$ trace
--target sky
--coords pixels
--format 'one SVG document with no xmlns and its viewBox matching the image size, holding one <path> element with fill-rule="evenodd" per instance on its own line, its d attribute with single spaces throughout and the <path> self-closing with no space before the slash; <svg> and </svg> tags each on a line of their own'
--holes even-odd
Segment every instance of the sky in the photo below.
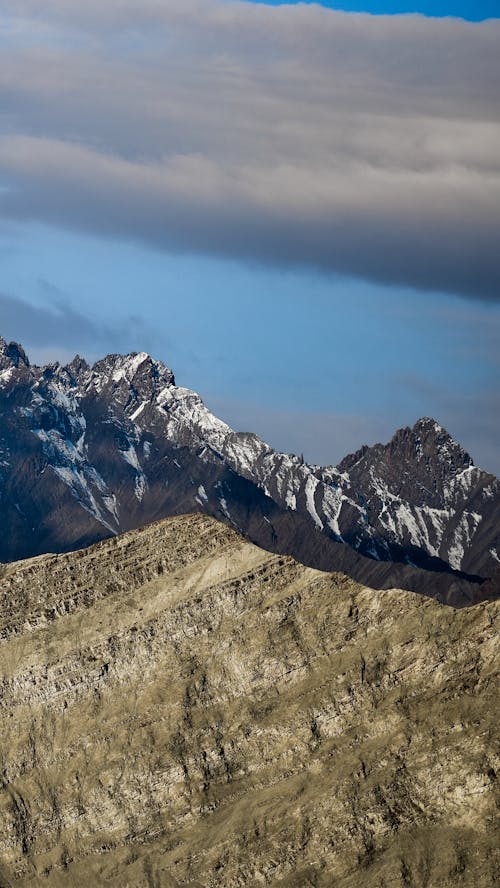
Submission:
<svg viewBox="0 0 500 888">
<path fill-rule="evenodd" d="M 495 3 L 360 0 L 360 4 L 289 4 L 209 0 L 90 0 L 85 5 L 68 0 L 0 2 L 0 334 L 21 341 L 33 361 L 69 360 L 77 352 L 93 360 L 108 352 L 148 351 L 174 369 L 178 383 L 197 390 L 211 409 L 239 430 L 253 430 L 276 447 L 326 465 L 364 444 L 389 440 L 395 429 L 432 415 L 467 448 L 479 466 L 500 475 L 500 20 Z"/>
<path fill-rule="evenodd" d="M 457 17 L 472 21 L 479 21 L 500 16 L 500 7 L 499 0 L 323 0 L 322 5 L 331 9 L 352 12 L 365 12 L 378 15 L 418 13 L 430 17 Z M 254 0 L 271 6 L 290 5 L 290 0 Z"/>
</svg>

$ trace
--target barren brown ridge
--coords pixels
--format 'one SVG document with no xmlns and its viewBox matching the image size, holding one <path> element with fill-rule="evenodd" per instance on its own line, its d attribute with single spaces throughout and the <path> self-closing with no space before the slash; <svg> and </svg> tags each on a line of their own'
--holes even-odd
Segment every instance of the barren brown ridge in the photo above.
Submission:
<svg viewBox="0 0 500 888">
<path fill-rule="evenodd" d="M 36 558 L 4 568 L 0 586 L 0 886 L 253 886 L 338 886 L 342 888 L 493 886 L 499 882 L 495 801 L 498 749 L 495 745 L 495 708 L 498 695 L 496 633 L 500 602 L 486 602 L 459 611 L 410 592 L 369 590 L 340 574 L 325 574 L 248 544 L 227 527 L 201 514 L 165 520 L 70 554 Z"/>
</svg>

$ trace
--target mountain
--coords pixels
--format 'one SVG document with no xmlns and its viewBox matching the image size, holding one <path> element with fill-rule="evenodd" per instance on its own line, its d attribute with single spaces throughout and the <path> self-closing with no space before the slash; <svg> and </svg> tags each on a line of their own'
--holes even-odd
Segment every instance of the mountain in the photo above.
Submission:
<svg viewBox="0 0 500 888">
<path fill-rule="evenodd" d="M 4 530 L 0 544 L 0 560 L 5 562 L 47 552 L 73 549 L 169 515 L 200 511 L 222 519 L 252 541 L 272 551 L 291 554 L 306 564 L 326 570 L 341 570 L 377 588 L 400 586 L 461 605 L 482 598 L 481 579 L 492 577 L 500 561 L 500 492 L 498 479 L 476 468 L 461 447 L 433 420 L 422 419 L 411 429 L 399 430 L 389 444 L 362 449 L 335 467 L 313 467 L 294 455 L 278 453 L 252 433 L 236 433 L 209 411 L 196 393 L 176 385 L 172 371 L 145 353 L 108 356 L 91 367 L 78 356 L 68 365 L 32 366 L 21 346 L 0 340 L 0 502 Z"/>
<path fill-rule="evenodd" d="M 338 468 L 349 475 L 351 488 L 362 495 L 370 528 L 374 529 L 376 555 L 381 558 L 385 547 L 396 560 L 399 545 L 406 553 L 414 549 L 416 564 L 421 561 L 420 551 L 432 557 L 443 559 L 455 569 L 486 576 L 496 570 L 500 562 L 500 504 L 498 480 L 474 466 L 472 459 L 437 422 L 425 417 L 418 421 L 413 428 L 400 429 L 386 446 L 378 444 L 345 458 Z"/>
<path fill-rule="evenodd" d="M 224 524 L 199 514 L 162 521 L 74 553 L 44 556 L 5 567 L 1 578 L 0 669 L 0 884 L 5 888 L 78 888 L 82 886 L 227 888 L 264 885 L 327 888 L 405 888 L 423 886 L 491 888 L 498 883 L 497 759 L 498 639 L 499 601 L 457 610 L 408 592 L 370 590 L 341 575 L 323 573 L 250 545 Z"/>
</svg>

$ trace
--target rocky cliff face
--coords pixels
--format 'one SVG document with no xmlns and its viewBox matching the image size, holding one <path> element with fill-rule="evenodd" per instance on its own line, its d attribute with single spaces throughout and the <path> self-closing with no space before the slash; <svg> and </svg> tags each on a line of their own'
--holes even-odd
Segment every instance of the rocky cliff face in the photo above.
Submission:
<svg viewBox="0 0 500 888">
<path fill-rule="evenodd" d="M 407 592 L 369 590 L 338 574 L 325 574 L 254 547 L 224 525 L 197 515 L 167 520 L 69 555 L 47 555 L 4 568 L 0 586 L 0 885 L 5 886 L 204 886 L 328 886 L 376 888 L 495 886 L 500 878 L 494 802 L 499 759 L 495 741 L 495 708 L 498 697 L 498 601 L 456 611 Z"/>
<path fill-rule="evenodd" d="M 387 445 L 377 445 L 345 458 L 338 468 L 348 473 L 353 490 L 361 491 L 370 527 L 374 528 L 375 543 L 380 558 L 384 547 L 397 561 L 397 548 L 410 552 L 415 549 L 417 563 L 420 549 L 436 559 L 442 558 L 455 569 L 488 576 L 499 567 L 497 545 L 500 553 L 500 513 L 498 480 L 475 467 L 469 454 L 434 420 L 427 418 L 417 421 L 414 427 L 399 430 Z"/>
<path fill-rule="evenodd" d="M 315 568 L 344 570 L 361 581 L 380 588 L 397 585 L 460 604 L 482 598 L 479 581 L 492 575 L 499 563 L 500 495 L 498 480 L 473 466 L 470 457 L 432 420 L 421 420 L 414 428 L 399 431 L 389 445 L 363 449 L 337 467 L 312 467 L 293 455 L 277 453 L 253 434 L 236 433 L 208 411 L 197 394 L 176 385 L 172 371 L 146 354 L 111 355 L 91 367 L 78 357 L 67 366 L 32 367 L 20 346 L 0 340 L 0 505 L 4 530 L 0 544 L 0 562 L 48 552 L 76 548 L 168 515 L 202 511 L 222 520 L 258 544 L 276 552 L 289 553 Z"/>
</svg>

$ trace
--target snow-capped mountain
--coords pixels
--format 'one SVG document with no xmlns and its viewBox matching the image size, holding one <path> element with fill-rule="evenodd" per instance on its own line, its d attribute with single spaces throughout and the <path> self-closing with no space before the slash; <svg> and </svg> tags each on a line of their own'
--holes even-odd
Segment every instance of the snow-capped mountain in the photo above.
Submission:
<svg viewBox="0 0 500 888">
<path fill-rule="evenodd" d="M 168 515 L 202 511 L 226 521 L 258 545 L 290 554 L 321 569 L 340 569 L 371 585 L 412 588 L 452 600 L 480 597 L 479 579 L 493 575 L 500 560 L 500 492 L 498 479 L 476 468 L 469 457 L 433 419 L 422 419 L 411 429 L 399 430 L 389 444 L 363 448 L 336 467 L 313 467 L 294 455 L 278 453 L 252 433 L 237 433 L 210 412 L 196 393 L 176 385 L 172 371 L 146 354 L 109 355 L 91 367 L 78 356 L 68 365 L 32 366 L 21 346 L 0 339 L 0 499 L 4 528 L 0 545 L 0 560 L 7 561 L 45 552 L 76 548 Z"/>
</svg>

